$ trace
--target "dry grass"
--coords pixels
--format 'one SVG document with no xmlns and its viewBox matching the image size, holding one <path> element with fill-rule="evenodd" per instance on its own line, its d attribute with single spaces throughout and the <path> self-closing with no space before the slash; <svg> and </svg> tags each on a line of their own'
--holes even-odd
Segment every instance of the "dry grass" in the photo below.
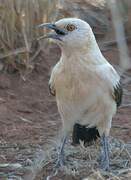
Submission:
<svg viewBox="0 0 131 180">
<path fill-rule="evenodd" d="M 91 180 L 100 179 L 100 180 L 107 179 L 115 179 L 113 180 L 121 179 L 127 177 L 127 178 L 131 178 L 131 144 L 126 144 L 122 141 L 112 138 L 110 138 L 110 172 L 106 172 L 102 171 L 98 168 L 98 161 L 99 151 L 100 145 L 99 147 L 99 142 L 91 146 L 85 148 L 81 142 L 81 146 L 76 147 L 70 146 L 68 143 L 65 149 L 66 157 L 66 166 L 61 170 L 63 175 L 69 175 L 69 177 L 73 177 L 77 179 L 87 179 Z M 51 155 L 53 163 L 55 161 L 54 152 Z M 57 173 L 56 177 L 60 177 L 60 172 L 57 172 Z M 46 169 L 45 171 L 48 169 L 44 168 Z"/>
<path fill-rule="evenodd" d="M 26 180 L 26 179 L 30 180 L 53 179 L 52 177 L 58 179 L 81 180 L 79 179 L 86 180 L 97 180 L 95 179 L 102 180 L 108 179 L 113 180 L 119 180 L 130 179 L 131 177 L 131 145 L 130 143 L 126 144 L 122 141 L 117 139 L 111 138 L 110 139 L 110 171 L 108 172 L 103 171 L 98 168 L 98 160 L 99 150 L 100 146 L 98 141 L 97 143 L 85 148 L 81 142 L 81 146 L 75 147 L 71 146 L 69 141 L 66 145 L 65 150 L 65 164 L 66 164 L 62 169 L 56 170 L 54 169 L 54 165 L 56 161 L 57 155 L 57 148 L 51 147 L 47 150 L 44 151 L 39 149 L 39 150 L 35 155 L 35 157 L 31 159 L 27 159 L 27 161 L 22 165 L 18 163 L 16 164 L 4 164 L 0 166 L 0 170 L 2 167 L 5 173 L 6 171 L 4 170 L 8 170 L 8 175 L 3 173 L 3 174 L 4 175 L 0 177 L 6 177 L 10 178 L 14 177 L 17 179 L 21 179 L 19 178 Z M 54 143 L 58 144 L 57 142 Z"/>
<path fill-rule="evenodd" d="M 11 70 L 14 69 L 21 70 L 25 68 L 30 69 L 32 69 L 32 61 L 39 53 L 36 51 L 40 51 L 39 46 L 39 45 L 36 39 L 43 33 L 42 31 L 38 31 L 35 27 L 39 24 L 43 22 L 47 22 L 49 19 L 49 17 L 51 21 L 53 19 L 55 14 L 54 13 L 53 9 L 55 9 L 56 4 L 57 0 L 52 1 L 44 0 L 11 0 L 13 1 L 7 0 L 0 0 L 0 32 L 0 61 L 1 63 L 0 70 L 5 69 Z"/>
</svg>

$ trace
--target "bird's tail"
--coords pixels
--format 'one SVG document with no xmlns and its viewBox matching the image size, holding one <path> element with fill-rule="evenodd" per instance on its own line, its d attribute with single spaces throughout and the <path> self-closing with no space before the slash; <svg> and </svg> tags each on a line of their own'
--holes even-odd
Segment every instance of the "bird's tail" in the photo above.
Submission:
<svg viewBox="0 0 131 180">
<path fill-rule="evenodd" d="M 85 145 L 89 145 L 93 142 L 97 140 L 100 136 L 98 131 L 96 127 L 90 127 L 78 124 L 77 122 L 74 126 L 73 130 L 72 139 L 72 144 L 75 145 L 80 144 L 80 140 L 83 141 L 84 141 L 84 145 L 87 146 Z"/>
</svg>

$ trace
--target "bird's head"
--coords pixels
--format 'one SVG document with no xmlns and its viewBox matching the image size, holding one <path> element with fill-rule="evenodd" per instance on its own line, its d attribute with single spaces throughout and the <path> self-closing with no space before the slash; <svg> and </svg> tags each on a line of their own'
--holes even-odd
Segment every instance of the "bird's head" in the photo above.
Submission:
<svg viewBox="0 0 131 180">
<path fill-rule="evenodd" d="M 81 49 L 81 47 L 84 47 L 89 48 L 87 47 L 92 45 L 91 44 L 95 38 L 94 39 L 94 35 L 90 26 L 88 23 L 80 19 L 74 18 L 65 18 L 53 23 L 48 23 L 42 24 L 37 27 L 42 28 L 48 28 L 53 30 L 55 32 L 52 32 L 43 37 L 46 38 L 51 38 L 55 40 L 55 41 L 59 46 L 64 48 L 65 47 L 71 48 L 73 47 Z"/>
</svg>

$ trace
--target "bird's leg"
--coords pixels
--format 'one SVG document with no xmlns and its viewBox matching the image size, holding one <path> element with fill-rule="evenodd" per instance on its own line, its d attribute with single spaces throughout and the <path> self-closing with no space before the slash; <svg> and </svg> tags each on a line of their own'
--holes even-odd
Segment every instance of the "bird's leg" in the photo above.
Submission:
<svg viewBox="0 0 131 180">
<path fill-rule="evenodd" d="M 58 168 L 64 165 L 64 148 L 67 138 L 67 136 L 64 136 L 62 139 L 61 144 L 60 142 L 60 146 L 58 150 L 58 157 L 56 165 L 56 168 Z"/>
<path fill-rule="evenodd" d="M 109 170 L 109 145 L 108 138 L 109 137 L 105 136 L 104 132 L 101 138 L 101 147 L 100 162 L 100 168 L 107 171 Z"/>
</svg>

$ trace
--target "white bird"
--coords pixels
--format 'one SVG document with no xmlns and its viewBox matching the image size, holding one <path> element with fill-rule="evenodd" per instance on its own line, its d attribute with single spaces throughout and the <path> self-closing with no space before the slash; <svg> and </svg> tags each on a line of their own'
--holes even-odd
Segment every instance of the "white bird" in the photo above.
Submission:
<svg viewBox="0 0 131 180">
<path fill-rule="evenodd" d="M 80 138 L 86 141 L 90 141 L 97 138 L 95 137 L 100 135 L 102 149 L 100 158 L 100 167 L 105 170 L 109 170 L 109 155 L 108 138 L 111 128 L 112 118 L 115 114 L 117 109 L 121 102 L 122 93 L 122 89 L 120 83 L 120 77 L 112 66 L 105 58 L 102 54 L 99 48 L 94 35 L 90 26 L 88 23 L 80 19 L 74 18 L 65 18 L 53 23 L 48 23 L 39 25 L 39 27 L 46 27 L 55 31 L 47 35 L 43 38 L 50 38 L 54 39 L 56 43 L 60 46 L 61 50 L 61 57 L 57 64 L 53 68 L 49 82 L 49 85 L 51 93 L 56 96 L 56 100 L 58 108 L 63 124 L 63 129 L 64 133 L 61 141 L 61 145 L 58 160 L 57 165 L 63 165 L 64 147 L 68 134 L 73 131 L 73 141 L 77 143 Z M 80 135 L 83 133 L 85 135 Z"/>
</svg>

